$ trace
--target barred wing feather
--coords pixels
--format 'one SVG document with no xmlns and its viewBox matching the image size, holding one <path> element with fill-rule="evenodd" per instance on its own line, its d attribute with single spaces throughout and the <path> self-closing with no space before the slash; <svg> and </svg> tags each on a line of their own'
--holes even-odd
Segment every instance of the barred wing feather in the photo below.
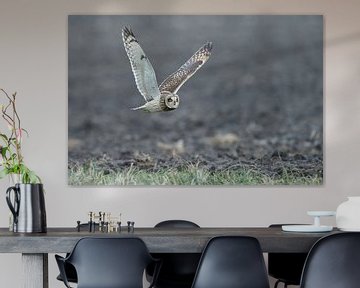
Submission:
<svg viewBox="0 0 360 288">
<path fill-rule="evenodd" d="M 175 72 L 165 79 L 161 84 L 159 88 L 161 92 L 168 91 L 176 94 L 180 88 L 187 80 L 193 76 L 195 72 L 203 66 L 209 58 L 211 54 L 212 47 L 212 43 L 208 42 L 203 46 L 184 64 Z"/>
<path fill-rule="evenodd" d="M 130 28 L 124 27 L 122 31 L 122 36 L 125 49 L 131 65 L 137 87 L 142 96 L 144 97 L 147 102 L 152 100 L 160 95 L 155 72 L 150 62 L 146 56 L 143 50 L 136 39 Z"/>
</svg>

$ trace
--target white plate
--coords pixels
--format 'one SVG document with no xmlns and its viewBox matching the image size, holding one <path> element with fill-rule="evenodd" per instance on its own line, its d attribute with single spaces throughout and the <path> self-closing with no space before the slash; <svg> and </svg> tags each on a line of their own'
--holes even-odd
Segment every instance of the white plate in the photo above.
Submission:
<svg viewBox="0 0 360 288">
<path fill-rule="evenodd" d="M 328 232 L 332 231 L 333 227 L 332 226 L 328 226 L 320 225 L 322 226 L 308 225 L 282 225 L 282 230 L 288 232 Z"/>
</svg>

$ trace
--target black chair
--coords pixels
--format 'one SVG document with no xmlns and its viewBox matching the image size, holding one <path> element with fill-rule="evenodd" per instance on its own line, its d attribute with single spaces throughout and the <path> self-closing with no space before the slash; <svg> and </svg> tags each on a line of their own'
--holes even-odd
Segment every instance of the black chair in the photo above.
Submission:
<svg viewBox="0 0 360 288">
<path fill-rule="evenodd" d="M 69 263 L 65 262 L 64 265 L 65 269 L 65 273 L 67 277 L 68 282 L 75 283 L 77 283 L 77 274 L 75 269 L 74 266 Z M 89 224 L 87 223 L 83 223 L 80 225 L 81 229 L 89 229 Z M 63 280 L 61 276 L 61 274 L 59 274 L 56 279 L 63 282 Z M 99 224 L 97 222 L 95 225 L 95 229 L 97 229 L 99 228 Z M 67 253 L 66 256 L 67 258 L 69 255 L 69 253 Z"/>
<path fill-rule="evenodd" d="M 155 284 L 155 288 L 190 288 L 192 284 L 196 271 L 201 255 L 200 253 L 157 253 L 152 255 L 158 259 L 161 259 L 162 263 L 162 266 Z M 167 220 L 159 223 L 154 226 L 159 229 L 166 228 L 200 228 L 198 225 L 190 221 L 184 220 Z M 151 265 L 147 270 L 147 278 L 150 282 L 153 275 L 153 268 Z"/>
<path fill-rule="evenodd" d="M 67 262 L 64 262 L 64 272 L 66 276 L 68 282 L 75 283 L 77 283 L 77 274 L 75 269 L 73 265 Z M 64 281 L 62 277 L 60 273 L 56 278 L 58 280 L 64 282 Z M 67 258 L 69 254 L 67 254 L 66 256 Z"/>
<path fill-rule="evenodd" d="M 73 250 L 68 257 L 64 258 L 58 255 L 55 256 L 60 272 L 61 276 L 66 287 L 70 287 L 65 270 L 65 262 L 73 265 L 77 274 L 78 288 L 98 287 L 105 288 L 143 288 L 143 274 L 146 267 L 151 263 L 157 261 L 151 257 L 145 244 L 141 239 L 137 238 L 83 238 L 78 241 Z M 156 281 L 156 276 L 159 270 L 160 265 L 157 265 L 154 273 Z M 150 287 L 154 286 L 151 283 Z"/>
<path fill-rule="evenodd" d="M 300 288 L 356 288 L 360 287 L 360 232 L 348 232 L 329 235 L 322 238 L 316 242 L 310 251 L 307 259 L 305 265 L 301 281 Z"/>
<path fill-rule="evenodd" d="M 252 237 L 244 236 L 221 236 L 210 239 L 202 255 L 192 288 L 269 288 L 267 273 L 261 248 L 257 239 Z"/>
<path fill-rule="evenodd" d="M 300 285 L 300 281 L 302 272 L 307 255 L 307 253 L 268 253 L 268 274 L 277 280 L 273 288 L 277 288 L 280 283 L 283 283 L 285 288 L 289 285 Z M 284 225 L 289 225 L 287 224 L 273 224 L 268 227 L 273 228 L 278 228 Z"/>
</svg>

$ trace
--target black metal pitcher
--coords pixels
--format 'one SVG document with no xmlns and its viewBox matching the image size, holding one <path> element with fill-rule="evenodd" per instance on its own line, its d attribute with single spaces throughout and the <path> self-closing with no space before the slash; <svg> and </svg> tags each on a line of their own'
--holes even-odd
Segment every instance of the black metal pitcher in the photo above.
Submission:
<svg viewBox="0 0 360 288">
<path fill-rule="evenodd" d="M 13 224 L 13 232 L 32 233 L 38 233 L 47 232 L 46 217 L 45 203 L 43 185 L 41 184 L 15 184 L 15 186 L 9 187 L 6 192 L 6 200 L 14 219 Z M 12 192 L 15 194 L 11 197 Z"/>
</svg>

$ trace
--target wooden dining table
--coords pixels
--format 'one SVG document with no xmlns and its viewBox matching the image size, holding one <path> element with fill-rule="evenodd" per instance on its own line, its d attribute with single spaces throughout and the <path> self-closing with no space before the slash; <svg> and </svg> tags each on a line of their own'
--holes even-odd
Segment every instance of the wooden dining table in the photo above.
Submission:
<svg viewBox="0 0 360 288">
<path fill-rule="evenodd" d="M 323 233 L 311 233 L 283 232 L 280 227 L 234 227 L 212 228 L 135 228 L 134 231 L 128 231 L 126 226 L 119 232 L 113 232 L 109 233 L 97 231 L 90 233 L 86 228 L 78 232 L 76 228 L 48 228 L 47 233 L 29 233 L 25 234 L 9 232 L 7 228 L 0 228 L 0 253 L 22 253 L 23 288 L 48 288 L 48 253 L 66 253 L 71 251 L 77 241 L 84 237 L 139 237 L 145 242 L 148 248 L 151 253 L 201 253 L 209 239 L 216 236 L 229 235 L 234 235 L 251 236 L 257 238 L 264 253 L 272 252 L 285 253 L 291 252 L 296 253 L 308 252 L 314 243 L 320 238 L 333 233 L 339 233 L 336 229 L 331 232 Z"/>
</svg>

